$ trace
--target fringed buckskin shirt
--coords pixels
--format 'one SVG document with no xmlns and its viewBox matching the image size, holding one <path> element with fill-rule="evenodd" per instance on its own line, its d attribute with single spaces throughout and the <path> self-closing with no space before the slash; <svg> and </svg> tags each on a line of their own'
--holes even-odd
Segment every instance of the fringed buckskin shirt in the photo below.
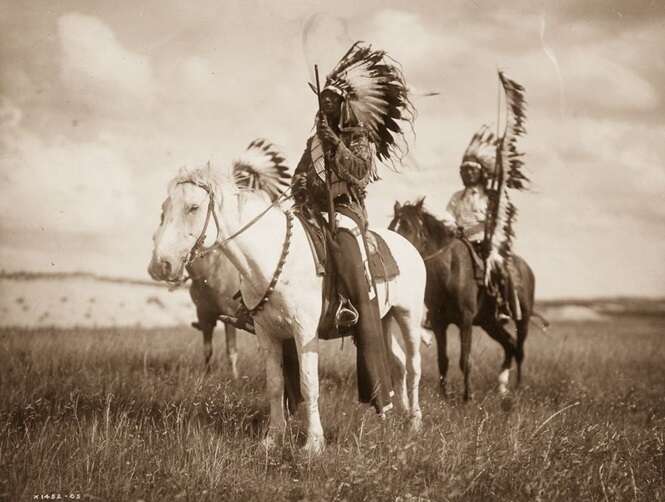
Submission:
<svg viewBox="0 0 665 502">
<path fill-rule="evenodd" d="M 481 241 L 484 237 L 484 228 L 489 200 L 486 190 L 481 186 L 477 186 L 466 188 L 453 194 L 446 209 L 447 213 L 443 219 L 445 224 L 450 227 L 454 227 L 458 226 L 462 228 L 467 239 L 472 242 Z"/>
<path fill-rule="evenodd" d="M 344 128 L 340 135 L 340 140 L 337 146 L 332 149 L 329 163 L 331 167 L 331 188 L 333 200 L 347 194 L 349 202 L 364 206 L 365 189 L 370 180 L 372 156 L 368 134 L 363 127 Z M 313 209 L 323 212 L 327 210 L 328 200 L 321 146 L 315 134 L 308 139 L 307 145 L 293 175 L 294 196 L 297 203 L 307 202 L 312 205 Z M 306 176 L 306 192 L 298 191 L 299 179 Z"/>
</svg>

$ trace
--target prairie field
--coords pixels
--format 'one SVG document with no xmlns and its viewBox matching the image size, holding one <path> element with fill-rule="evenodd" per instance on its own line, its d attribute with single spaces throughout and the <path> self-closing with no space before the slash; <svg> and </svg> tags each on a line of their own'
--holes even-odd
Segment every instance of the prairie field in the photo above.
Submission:
<svg viewBox="0 0 665 502">
<path fill-rule="evenodd" d="M 214 341 L 214 363 L 210 374 L 203 372 L 201 335 L 191 328 L 37 329 L 0 331 L 0 499 L 13 501 L 59 499 L 119 501 L 318 500 L 338 501 L 373 500 L 412 501 L 443 500 L 665 500 L 665 317 L 614 317 L 600 322 L 556 322 L 546 334 L 533 327 L 526 345 L 523 387 L 516 391 L 512 374 L 510 400 L 502 400 L 494 390 L 501 357 L 500 347 L 481 331 L 474 331 L 472 358 L 473 401 L 461 401 L 462 379 L 456 363 L 460 347 L 453 327 L 449 335 L 451 397 L 443 400 L 439 394 L 435 347 L 423 347 L 423 377 L 421 387 L 423 431 L 411 434 L 404 419 L 395 413 L 381 422 L 370 409 L 356 402 L 353 342 L 322 342 L 320 409 L 328 446 L 322 456 L 311 459 L 299 451 L 304 441 L 303 416 L 292 417 L 279 447 L 268 452 L 260 445 L 268 415 L 262 366 L 254 336 L 239 334 L 241 378 L 234 382 L 224 356 L 224 338 L 218 328 Z"/>
</svg>

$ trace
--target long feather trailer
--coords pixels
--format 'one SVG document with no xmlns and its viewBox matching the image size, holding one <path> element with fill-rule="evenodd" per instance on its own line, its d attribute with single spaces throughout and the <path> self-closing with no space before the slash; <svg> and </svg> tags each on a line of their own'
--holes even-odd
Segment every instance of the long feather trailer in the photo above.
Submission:
<svg viewBox="0 0 665 502">
<path fill-rule="evenodd" d="M 524 190 L 528 188 L 529 180 L 524 171 L 523 154 L 517 150 L 517 139 L 526 133 L 525 125 L 526 117 L 525 111 L 526 103 L 524 95 L 525 91 L 521 85 L 508 78 L 500 70 L 499 78 L 503 88 L 506 102 L 506 120 L 504 133 L 498 144 L 495 167 L 490 188 L 492 189 L 495 199 L 488 218 L 487 239 L 490 251 L 487 261 L 485 282 L 488 284 L 491 272 L 503 266 L 504 262 L 510 260 L 512 253 L 512 245 L 515 234 L 513 229 L 517 214 L 517 209 L 510 199 L 508 189 Z"/>
</svg>

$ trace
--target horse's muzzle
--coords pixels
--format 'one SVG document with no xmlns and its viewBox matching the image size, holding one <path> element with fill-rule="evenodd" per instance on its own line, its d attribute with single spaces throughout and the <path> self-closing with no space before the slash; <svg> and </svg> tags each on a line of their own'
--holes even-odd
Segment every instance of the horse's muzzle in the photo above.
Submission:
<svg viewBox="0 0 665 502">
<path fill-rule="evenodd" d="M 174 278 L 175 274 L 175 268 L 171 262 L 171 261 L 166 258 L 159 258 L 153 257 L 149 265 L 148 270 L 149 275 L 155 280 L 160 281 L 172 281 L 177 279 L 177 277 Z"/>
</svg>

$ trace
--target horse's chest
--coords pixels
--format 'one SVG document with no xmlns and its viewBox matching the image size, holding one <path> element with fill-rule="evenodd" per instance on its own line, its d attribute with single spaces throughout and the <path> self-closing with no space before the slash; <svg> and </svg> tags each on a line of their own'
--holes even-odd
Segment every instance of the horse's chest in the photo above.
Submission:
<svg viewBox="0 0 665 502">
<path fill-rule="evenodd" d="M 213 281 L 197 281 L 189 291 L 195 304 L 205 307 L 210 310 L 217 310 L 223 313 L 233 313 L 239 304 L 238 300 L 233 297 L 235 291 L 230 283 L 222 284 L 218 284 Z"/>
<path fill-rule="evenodd" d="M 266 305 L 255 315 L 255 321 L 261 325 L 263 329 L 270 333 L 273 336 L 277 338 L 287 338 L 292 337 L 293 327 L 298 324 L 297 314 L 290 308 L 287 305 L 279 295 L 274 295 Z"/>
</svg>

